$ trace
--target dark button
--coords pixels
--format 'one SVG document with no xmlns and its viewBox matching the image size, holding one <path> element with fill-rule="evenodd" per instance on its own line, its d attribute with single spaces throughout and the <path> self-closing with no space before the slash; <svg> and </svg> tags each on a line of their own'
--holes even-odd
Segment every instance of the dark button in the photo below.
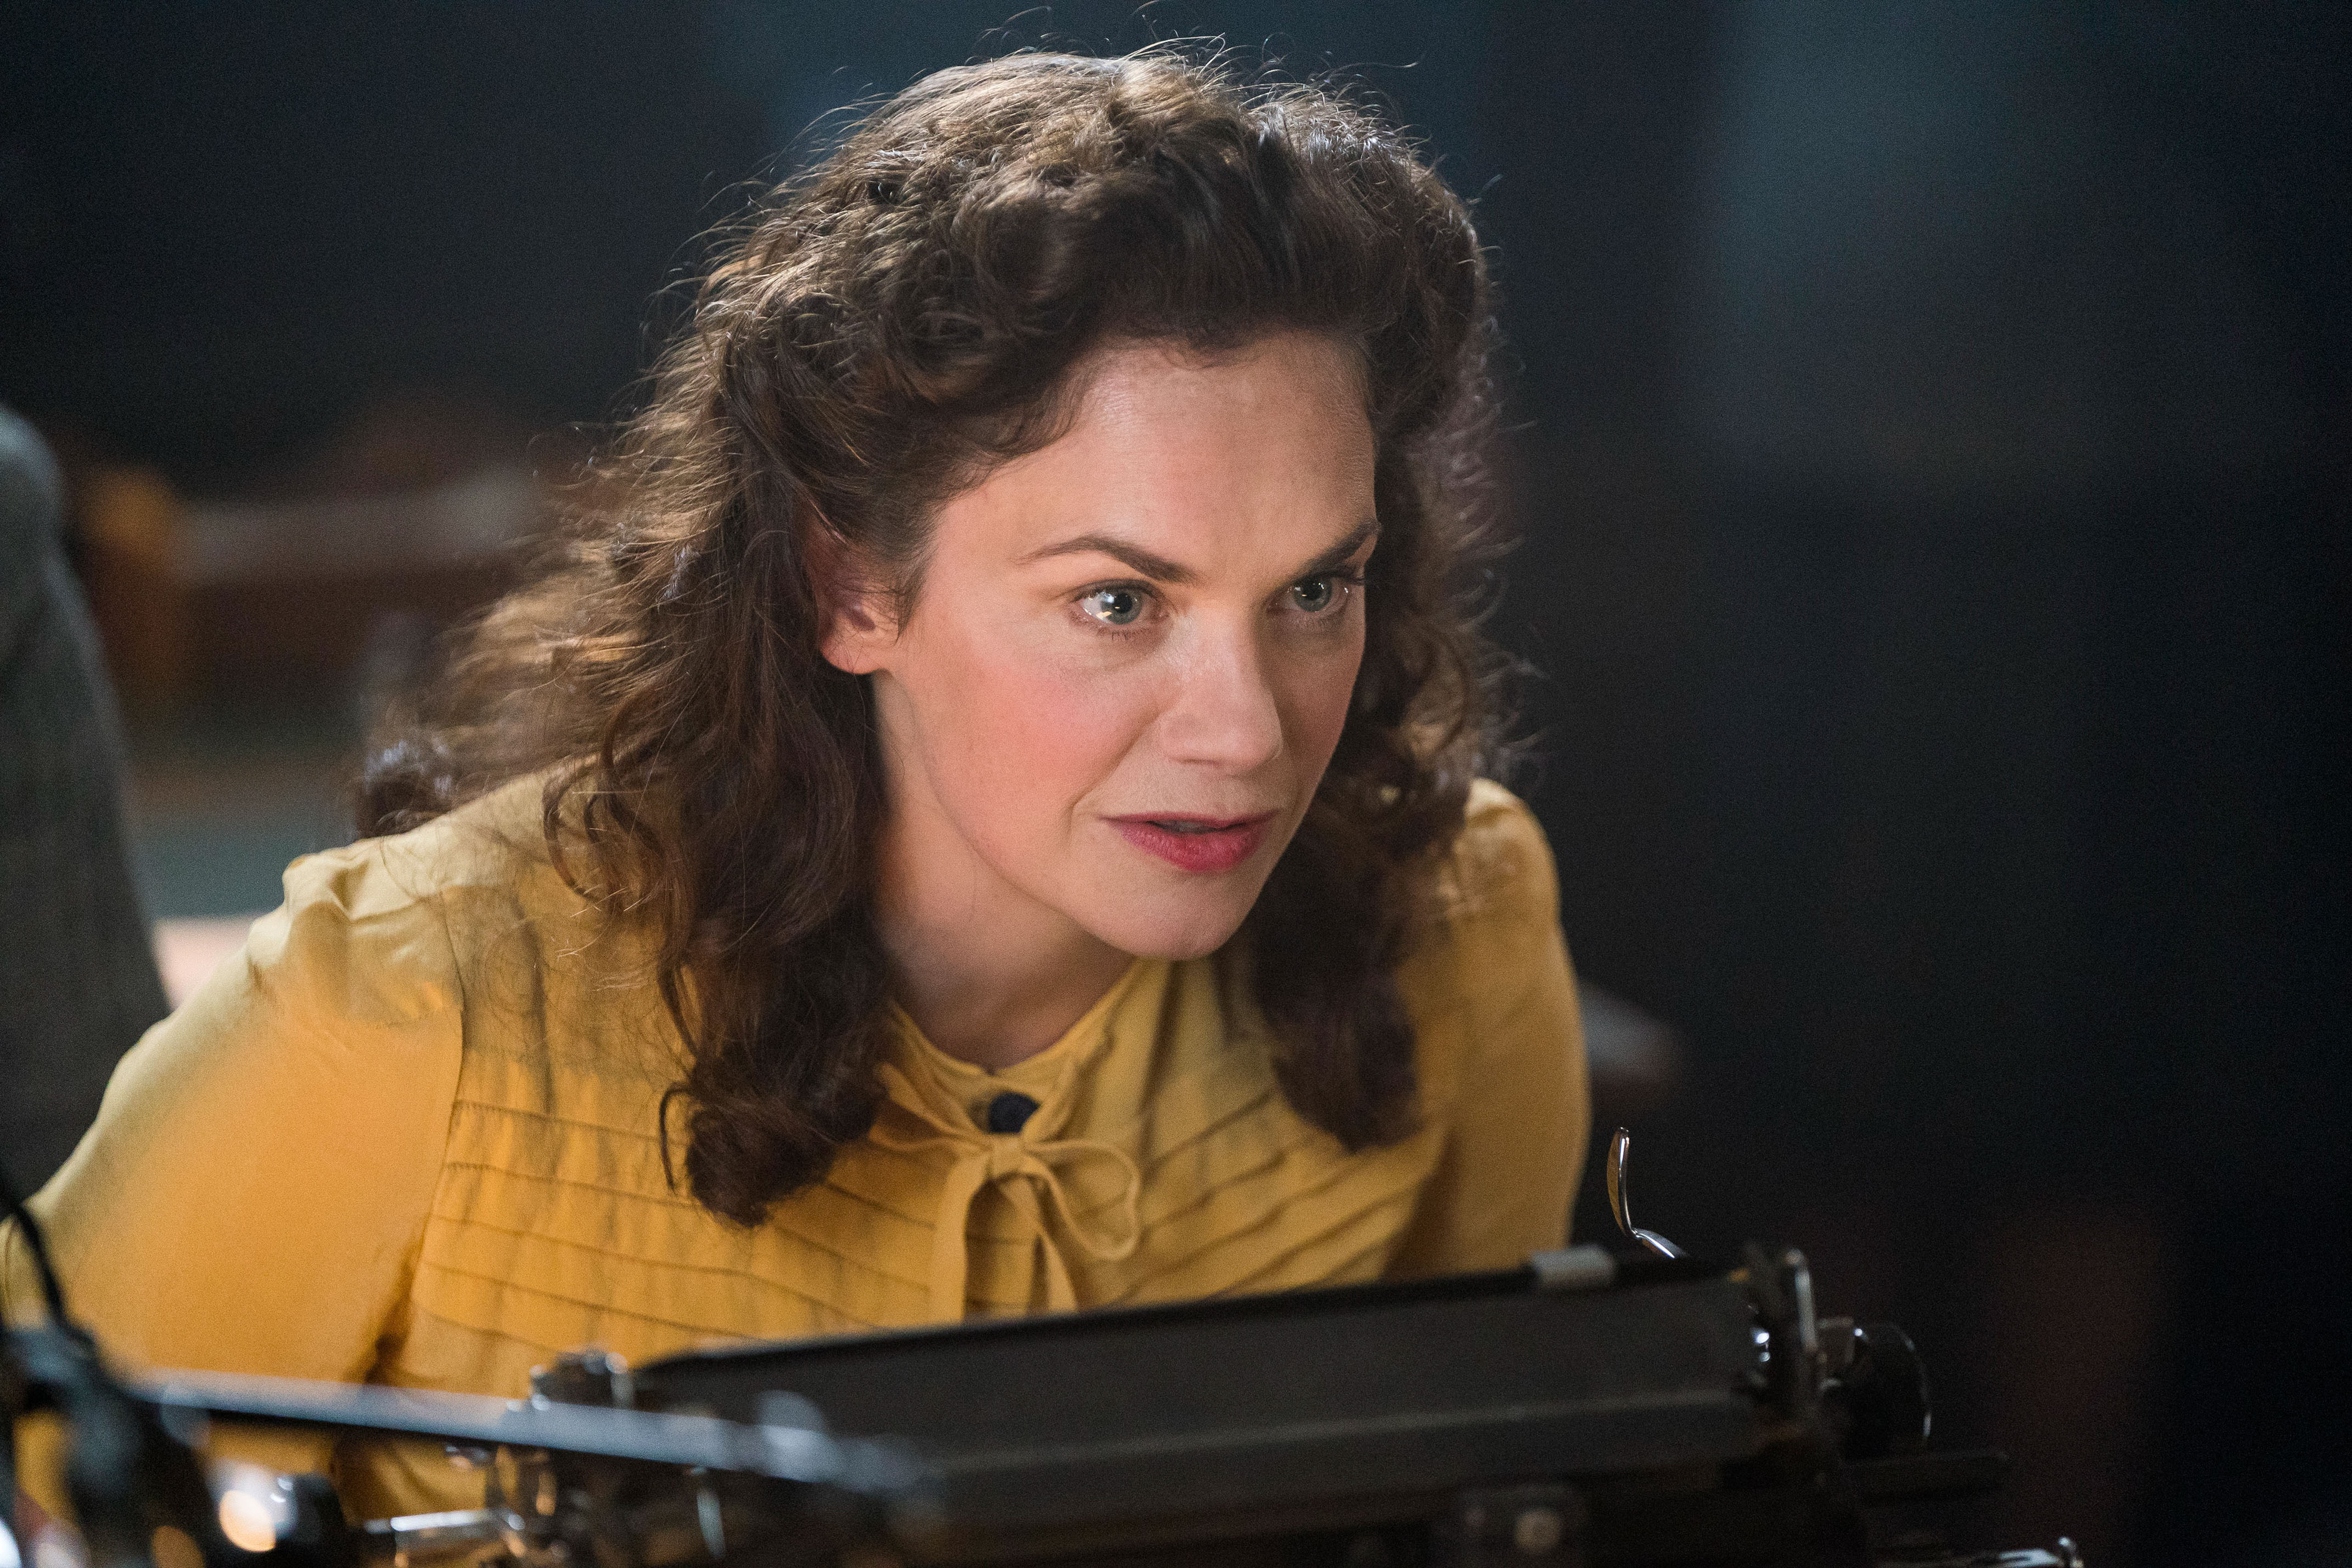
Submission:
<svg viewBox="0 0 2352 1568">
<path fill-rule="evenodd" d="M 985 1125 L 992 1134 L 1007 1134 L 1018 1133 L 1038 1107 L 1038 1102 L 1028 1096 L 1015 1092 L 1004 1092 L 988 1101 L 985 1109 Z"/>
</svg>

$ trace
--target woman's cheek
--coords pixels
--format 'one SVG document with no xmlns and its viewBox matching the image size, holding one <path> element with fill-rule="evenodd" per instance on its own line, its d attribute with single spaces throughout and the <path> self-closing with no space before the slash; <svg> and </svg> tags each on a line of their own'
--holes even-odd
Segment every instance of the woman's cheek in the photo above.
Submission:
<svg viewBox="0 0 2352 1568">
<path fill-rule="evenodd" d="M 1287 685 L 1288 729 L 1301 751 L 1318 773 L 1336 747 L 1344 728 L 1361 662 L 1362 637 L 1360 624 L 1348 648 L 1335 657 L 1309 662 L 1296 672 Z"/>
<path fill-rule="evenodd" d="M 1149 706 L 1143 670 L 1103 667 L 1099 662 L 1081 658 L 1007 656 L 1002 649 L 996 656 L 976 662 L 959 719 L 971 764 L 996 780 L 997 791 L 1010 807 L 1040 821 L 1063 817 L 1068 807 L 1116 770 L 1142 725 L 1138 716 Z"/>
</svg>

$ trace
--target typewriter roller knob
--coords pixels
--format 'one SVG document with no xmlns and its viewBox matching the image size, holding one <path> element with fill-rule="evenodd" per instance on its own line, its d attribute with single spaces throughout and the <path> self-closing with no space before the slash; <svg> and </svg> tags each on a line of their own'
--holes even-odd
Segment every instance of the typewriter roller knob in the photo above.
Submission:
<svg viewBox="0 0 2352 1568">
<path fill-rule="evenodd" d="M 1933 1421 L 1926 1368 L 1911 1339 L 1899 1326 L 1887 1322 L 1855 1323 L 1851 1319 L 1829 1318 L 1821 1321 L 1823 1374 L 1822 1401 L 1841 1432 L 1841 1448 L 1848 1458 L 1870 1458 L 1917 1454 L 1926 1449 Z"/>
</svg>

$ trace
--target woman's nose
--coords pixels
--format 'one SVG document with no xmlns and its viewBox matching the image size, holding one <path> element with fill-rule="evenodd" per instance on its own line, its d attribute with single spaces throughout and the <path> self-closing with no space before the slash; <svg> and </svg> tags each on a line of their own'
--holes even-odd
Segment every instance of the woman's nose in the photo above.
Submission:
<svg viewBox="0 0 2352 1568">
<path fill-rule="evenodd" d="M 1265 660 L 1254 636 L 1237 632 L 1201 637 L 1180 663 L 1171 702 L 1161 718 L 1162 745 L 1173 761 L 1213 765 L 1234 772 L 1246 772 L 1278 757 L 1284 746 L 1283 719 Z"/>
</svg>

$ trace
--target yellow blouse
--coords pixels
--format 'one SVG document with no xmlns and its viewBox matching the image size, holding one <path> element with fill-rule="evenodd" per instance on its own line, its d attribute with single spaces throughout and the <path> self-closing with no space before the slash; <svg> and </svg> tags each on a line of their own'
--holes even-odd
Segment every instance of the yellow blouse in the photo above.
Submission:
<svg viewBox="0 0 2352 1568">
<path fill-rule="evenodd" d="M 656 1107 L 677 1073 L 677 1036 L 650 987 L 536 850 L 537 786 L 525 781 L 420 829 L 295 862 L 284 904 L 194 998 L 144 1038 L 114 1074 L 98 1124 L 37 1199 L 74 1308 L 121 1362 L 515 1396 L 557 1352 L 594 1343 L 638 1361 L 718 1341 L 828 1334 L 965 1317 L 1263 1291 L 1504 1265 L 1562 1239 L 1589 1130 L 1582 1047 L 1549 852 L 1529 813 L 1499 787 L 1480 783 L 1446 881 L 1447 918 L 1399 977 L 1418 1034 L 1421 1125 L 1397 1145 L 1351 1155 L 1290 1111 L 1274 1082 L 1265 1030 L 1226 960 L 1138 961 L 1061 1040 L 1039 1055 L 994 1073 L 945 1056 L 902 1014 L 878 1121 L 828 1172 L 748 1230 L 718 1220 L 665 1177 Z M 333 1468 L 349 1508 L 366 1517 L 460 1505 L 466 1488 L 435 1453 L 367 1444 L 331 1456 L 322 1442 L 282 1436 L 239 1440 L 238 1451 L 286 1469 Z M 0 1283 L 12 1319 L 38 1312 L 24 1248 L 10 1235 Z M 1019 1133 L 989 1134 L 981 1109 L 1008 1089 L 1038 1102 Z"/>
</svg>

